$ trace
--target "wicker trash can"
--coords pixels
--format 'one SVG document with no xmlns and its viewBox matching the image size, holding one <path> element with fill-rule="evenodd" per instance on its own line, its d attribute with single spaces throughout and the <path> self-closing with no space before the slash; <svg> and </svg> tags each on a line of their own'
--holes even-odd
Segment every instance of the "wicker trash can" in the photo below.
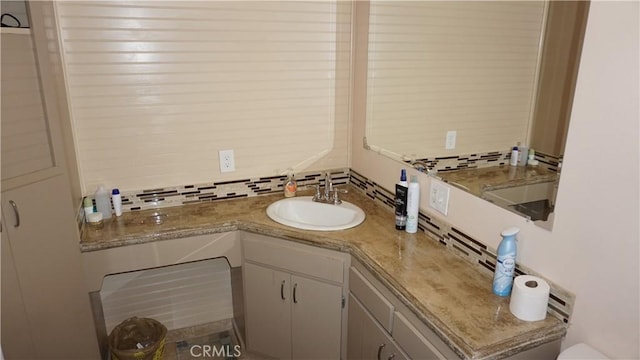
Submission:
<svg viewBox="0 0 640 360">
<path fill-rule="evenodd" d="M 167 329 L 164 325 L 156 320 L 149 318 L 142 318 L 132 317 L 117 325 L 111 332 L 109 336 L 109 348 L 112 360 L 162 360 L 164 352 Z"/>
</svg>

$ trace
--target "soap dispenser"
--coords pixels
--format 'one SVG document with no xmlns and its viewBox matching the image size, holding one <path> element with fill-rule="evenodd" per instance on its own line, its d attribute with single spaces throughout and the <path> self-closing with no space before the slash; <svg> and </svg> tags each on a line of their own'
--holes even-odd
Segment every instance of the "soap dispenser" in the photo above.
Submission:
<svg viewBox="0 0 640 360">
<path fill-rule="evenodd" d="M 296 196 L 297 189 L 297 185 L 294 174 L 292 169 L 288 169 L 288 175 L 284 185 L 284 195 L 287 199 L 288 198 Z"/>
</svg>

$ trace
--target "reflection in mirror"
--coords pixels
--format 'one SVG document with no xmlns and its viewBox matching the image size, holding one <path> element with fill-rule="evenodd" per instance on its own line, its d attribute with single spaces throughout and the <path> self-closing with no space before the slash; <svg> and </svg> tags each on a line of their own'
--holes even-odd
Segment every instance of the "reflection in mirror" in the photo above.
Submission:
<svg viewBox="0 0 640 360">
<path fill-rule="evenodd" d="M 568 124 L 588 7 L 588 2 L 551 1 L 447 1 L 405 2 L 371 1 L 369 13 L 366 148 L 426 170 L 437 171 L 437 176 L 478 196 L 533 220 L 544 221 L 551 218 Z M 534 158 L 538 164 L 512 168 L 508 165 L 511 148 L 517 145 L 535 150 Z M 522 165 L 527 165 L 527 150 Z M 542 183 L 546 186 L 527 186 Z"/>
</svg>

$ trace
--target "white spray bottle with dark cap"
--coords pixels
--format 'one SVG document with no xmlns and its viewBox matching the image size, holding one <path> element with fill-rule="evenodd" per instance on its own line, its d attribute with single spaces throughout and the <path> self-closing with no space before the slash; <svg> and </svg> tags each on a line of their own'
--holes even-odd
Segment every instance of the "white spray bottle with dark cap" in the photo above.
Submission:
<svg viewBox="0 0 640 360">
<path fill-rule="evenodd" d="M 494 275 L 493 286 L 493 293 L 499 296 L 505 297 L 510 295 L 513 282 L 513 278 L 516 262 L 516 252 L 517 250 L 516 239 L 519 229 L 514 227 L 503 230 L 501 234 L 503 238 L 500 243 L 497 250 L 497 257 Z"/>
</svg>

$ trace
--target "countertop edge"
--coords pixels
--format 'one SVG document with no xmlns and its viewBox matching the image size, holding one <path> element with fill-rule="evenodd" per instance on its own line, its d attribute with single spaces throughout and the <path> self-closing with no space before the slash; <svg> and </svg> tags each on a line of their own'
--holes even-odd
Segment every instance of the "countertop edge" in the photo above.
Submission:
<svg viewBox="0 0 640 360">
<path fill-rule="evenodd" d="M 484 348 L 473 350 L 466 342 L 451 331 L 447 331 L 448 326 L 440 320 L 437 316 L 427 309 L 416 306 L 417 300 L 412 301 L 413 296 L 389 274 L 385 271 L 383 266 L 360 250 L 357 245 L 338 240 L 331 236 L 331 232 L 309 235 L 294 229 L 279 228 L 246 220 L 236 220 L 217 223 L 212 223 L 202 227 L 192 228 L 169 229 L 160 233 L 144 234 L 136 236 L 130 236 L 106 243 L 80 243 L 80 252 L 90 252 L 125 246 L 211 234 L 222 233 L 234 231 L 246 231 L 281 238 L 299 243 L 348 253 L 361 263 L 393 294 L 399 298 L 402 303 L 430 329 L 436 333 L 460 358 L 477 359 L 501 359 L 552 341 L 560 339 L 566 334 L 566 327 L 559 321 L 557 326 L 549 329 L 542 335 L 534 337 L 535 333 L 525 333 L 504 342 L 496 343 Z"/>
</svg>

